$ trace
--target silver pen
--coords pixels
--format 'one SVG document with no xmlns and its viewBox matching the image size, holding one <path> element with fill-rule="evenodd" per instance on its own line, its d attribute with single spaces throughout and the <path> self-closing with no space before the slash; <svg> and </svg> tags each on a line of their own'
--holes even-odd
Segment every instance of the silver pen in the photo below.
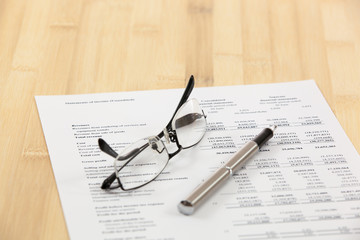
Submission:
<svg viewBox="0 0 360 240">
<path fill-rule="evenodd" d="M 232 158 L 223 166 L 219 169 L 211 176 L 194 190 L 185 200 L 181 201 L 178 205 L 178 209 L 181 213 L 185 215 L 189 215 L 193 214 L 195 210 L 199 207 L 200 203 L 208 196 L 219 186 L 226 180 L 230 177 L 245 164 L 245 162 L 259 150 L 269 139 L 273 137 L 273 134 L 277 126 L 274 125 L 264 129 L 252 140 L 246 143 L 242 148 L 238 150 Z"/>
</svg>

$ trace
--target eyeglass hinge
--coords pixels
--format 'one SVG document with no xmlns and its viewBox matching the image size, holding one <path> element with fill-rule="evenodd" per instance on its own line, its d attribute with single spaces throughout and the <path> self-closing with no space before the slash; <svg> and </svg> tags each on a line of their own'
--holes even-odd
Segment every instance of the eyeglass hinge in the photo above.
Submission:
<svg viewBox="0 0 360 240">
<path fill-rule="evenodd" d="M 169 138 L 171 142 L 176 142 L 176 134 L 175 130 L 171 130 L 169 131 L 168 132 Z"/>
</svg>

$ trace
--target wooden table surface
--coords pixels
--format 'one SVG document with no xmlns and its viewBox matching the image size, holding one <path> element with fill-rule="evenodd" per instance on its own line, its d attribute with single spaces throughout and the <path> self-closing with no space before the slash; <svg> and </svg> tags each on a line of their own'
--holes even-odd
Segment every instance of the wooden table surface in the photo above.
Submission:
<svg viewBox="0 0 360 240">
<path fill-rule="evenodd" d="M 0 239 L 68 239 L 68 235 L 53 173 L 34 99 L 35 95 L 88 93 L 153 89 L 182 88 L 191 74 L 195 76 L 198 86 L 212 86 L 280 82 L 315 79 L 330 106 L 359 153 L 360 145 L 360 0 L 201 0 L 146 0 L 140 1 L 126 0 L 0 0 L 0 209 Z"/>
</svg>

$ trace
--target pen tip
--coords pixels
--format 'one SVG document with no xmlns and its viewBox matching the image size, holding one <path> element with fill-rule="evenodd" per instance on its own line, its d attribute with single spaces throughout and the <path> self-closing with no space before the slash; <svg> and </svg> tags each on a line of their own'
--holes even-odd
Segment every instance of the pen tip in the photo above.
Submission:
<svg viewBox="0 0 360 240">
<path fill-rule="evenodd" d="M 276 130 L 277 126 L 278 125 L 272 125 L 268 128 L 270 129 L 274 132 Z"/>
</svg>

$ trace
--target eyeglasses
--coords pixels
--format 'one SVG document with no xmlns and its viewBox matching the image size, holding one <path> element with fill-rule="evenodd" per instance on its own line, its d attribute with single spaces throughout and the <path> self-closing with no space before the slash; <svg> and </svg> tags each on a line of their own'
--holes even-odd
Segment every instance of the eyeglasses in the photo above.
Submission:
<svg viewBox="0 0 360 240">
<path fill-rule="evenodd" d="M 102 151 L 115 158 L 114 163 L 115 172 L 105 179 L 101 187 L 103 189 L 111 189 L 120 188 L 125 191 L 137 189 L 153 181 L 164 169 L 170 160 L 183 149 L 192 147 L 201 141 L 206 131 L 206 117 L 204 113 L 201 109 L 196 99 L 188 99 L 194 87 L 194 77 L 191 76 L 185 90 L 172 118 L 164 129 L 157 135 L 144 138 L 137 141 L 126 148 L 118 155 L 101 137 L 98 141 L 99 146 Z M 162 139 L 164 137 L 167 143 L 176 143 L 177 149 L 174 153 L 169 153 Z"/>
</svg>

